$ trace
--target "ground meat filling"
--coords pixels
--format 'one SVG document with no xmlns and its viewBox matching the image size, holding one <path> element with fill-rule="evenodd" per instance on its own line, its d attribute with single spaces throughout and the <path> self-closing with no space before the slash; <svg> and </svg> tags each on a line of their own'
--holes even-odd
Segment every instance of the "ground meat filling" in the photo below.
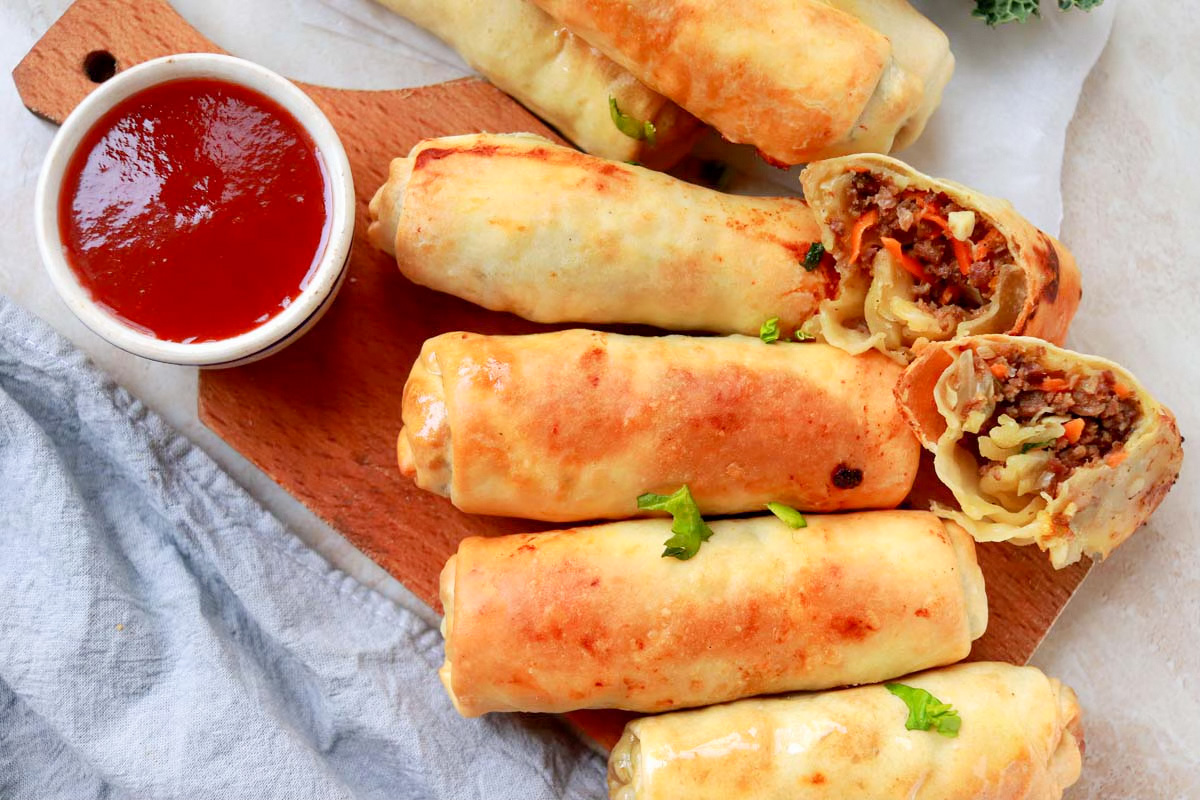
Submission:
<svg viewBox="0 0 1200 800">
<path fill-rule="evenodd" d="M 1066 435 L 1037 447 L 1053 453 L 1046 469 L 1053 474 L 1052 486 L 1067 478 L 1075 469 L 1098 459 L 1116 460 L 1140 416 L 1140 406 L 1129 387 L 1121 383 L 1109 370 L 1088 374 L 1070 374 L 1042 368 L 1037 362 L 1016 354 L 983 360 L 998 379 L 1002 369 L 1006 377 L 999 379 L 998 401 L 992 419 L 982 427 L 983 431 L 991 430 L 1000 415 L 1009 415 L 1019 424 L 1027 424 L 1046 414 L 1084 420 L 1082 429 L 1072 442 Z M 992 465 L 988 461 L 980 469 L 982 474 Z"/>
<path fill-rule="evenodd" d="M 946 224 L 950 213 L 965 210 L 944 193 L 911 189 L 899 190 L 889 181 L 869 172 L 857 172 L 851 178 L 847 206 L 854 220 L 861 223 L 870 212 L 878 213 L 878 219 L 863 229 L 859 259 L 870 264 L 879 250 L 885 246 L 884 238 L 895 240 L 908 260 L 902 265 L 914 277 L 914 294 L 923 309 L 938 316 L 960 321 L 987 303 L 993 294 L 1001 266 L 1013 263 L 1006 240 L 977 214 L 974 228 L 967 240 L 957 246 Z M 843 253 L 850 254 L 854 246 L 845 235 L 854 233 L 844 224 L 832 226 L 845 242 Z"/>
</svg>

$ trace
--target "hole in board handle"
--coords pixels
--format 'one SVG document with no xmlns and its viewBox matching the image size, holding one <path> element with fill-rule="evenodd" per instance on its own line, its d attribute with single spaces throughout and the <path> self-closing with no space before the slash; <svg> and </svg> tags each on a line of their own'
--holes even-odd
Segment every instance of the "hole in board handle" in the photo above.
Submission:
<svg viewBox="0 0 1200 800">
<path fill-rule="evenodd" d="M 114 76 L 117 70 L 117 63 L 115 57 L 106 50 L 97 50 L 88 53 L 83 60 L 83 69 L 88 78 L 94 83 L 100 84 Z"/>
</svg>

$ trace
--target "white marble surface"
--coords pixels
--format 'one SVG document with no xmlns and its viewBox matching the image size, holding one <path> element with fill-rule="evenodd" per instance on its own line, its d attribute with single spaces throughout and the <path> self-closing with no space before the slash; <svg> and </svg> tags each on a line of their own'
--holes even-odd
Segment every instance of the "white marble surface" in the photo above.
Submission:
<svg viewBox="0 0 1200 800">
<path fill-rule="evenodd" d="M 1200 248 L 1190 228 L 1200 209 L 1200 108 L 1191 96 L 1200 73 L 1200 4 L 1175 0 L 1143 0 L 1118 7 L 1112 39 L 1088 81 L 1069 133 L 1062 179 L 1064 213 L 1062 235 L 1084 269 L 1084 301 L 1069 342 L 1076 348 L 1109 356 L 1129 366 L 1177 413 L 1184 435 L 1200 433 L 1200 361 L 1191 350 L 1200 333 L 1200 277 L 1191 268 Z M 1194 633 L 1200 622 L 1200 480 L 1189 461 L 1178 484 L 1151 523 L 1088 578 L 1035 657 L 1035 663 L 1077 688 L 1087 712 L 1088 748 L 1084 776 L 1068 798 L 1200 798 L 1200 643 Z M 72 318 L 55 296 L 36 259 L 30 211 L 37 171 L 54 129 L 23 111 L 10 81 L 0 81 L 0 215 L 0 290 L 47 320 L 94 356 L 97 362 L 208 451 L 300 535 L 341 566 L 396 599 L 409 601 L 405 590 L 197 422 L 195 411 L 196 371 L 139 361 L 104 344 Z M 173 0 L 177 9 L 220 46 L 300 80 L 373 89 L 417 85 L 456 76 L 457 66 L 388 49 L 386 42 L 364 43 L 362 30 L 327 31 L 304 23 L 290 0 Z M 68 0 L 0 3 L 0 59 L 10 69 L 67 4 Z"/>
</svg>

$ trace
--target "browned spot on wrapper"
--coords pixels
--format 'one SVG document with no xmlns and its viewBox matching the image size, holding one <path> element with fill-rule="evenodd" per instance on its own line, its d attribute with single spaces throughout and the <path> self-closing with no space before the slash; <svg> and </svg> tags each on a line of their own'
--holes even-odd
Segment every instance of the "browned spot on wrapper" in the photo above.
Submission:
<svg viewBox="0 0 1200 800">
<path fill-rule="evenodd" d="M 427 163 L 455 155 L 466 154 L 487 157 L 494 155 L 500 148 L 496 145 L 478 144 L 470 148 L 427 148 L 419 152 L 414 163 L 414 171 L 422 169 Z"/>
<path fill-rule="evenodd" d="M 1048 303 L 1052 303 L 1057 300 L 1060 281 L 1060 264 L 1056 250 L 1049 238 L 1042 234 L 1042 241 L 1045 248 L 1044 254 L 1040 254 L 1050 279 L 1043 290 L 1043 295 Z"/>
<path fill-rule="evenodd" d="M 871 632 L 877 631 L 879 627 L 862 618 L 856 617 L 834 617 L 831 625 L 832 629 L 844 638 L 863 641 Z"/>
<path fill-rule="evenodd" d="M 863 480 L 863 471 L 857 468 L 853 468 L 843 463 L 838 465 L 833 471 L 831 480 L 834 486 L 840 489 L 851 489 L 860 485 Z"/>
</svg>

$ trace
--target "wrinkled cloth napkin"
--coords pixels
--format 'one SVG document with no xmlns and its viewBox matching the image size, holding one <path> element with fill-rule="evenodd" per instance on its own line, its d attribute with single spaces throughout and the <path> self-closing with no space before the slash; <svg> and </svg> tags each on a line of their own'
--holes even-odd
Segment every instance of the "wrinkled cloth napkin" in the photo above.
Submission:
<svg viewBox="0 0 1200 800">
<path fill-rule="evenodd" d="M 434 673 L 442 661 L 442 641 L 431 615 L 401 608 L 329 566 L 264 511 L 206 455 L 89 363 L 83 355 L 40 321 L 0 296 L 0 799 L 109 798 L 256 798 L 603 798 L 604 761 L 549 717 L 510 714 L 465 721 L 454 712 Z"/>
</svg>

